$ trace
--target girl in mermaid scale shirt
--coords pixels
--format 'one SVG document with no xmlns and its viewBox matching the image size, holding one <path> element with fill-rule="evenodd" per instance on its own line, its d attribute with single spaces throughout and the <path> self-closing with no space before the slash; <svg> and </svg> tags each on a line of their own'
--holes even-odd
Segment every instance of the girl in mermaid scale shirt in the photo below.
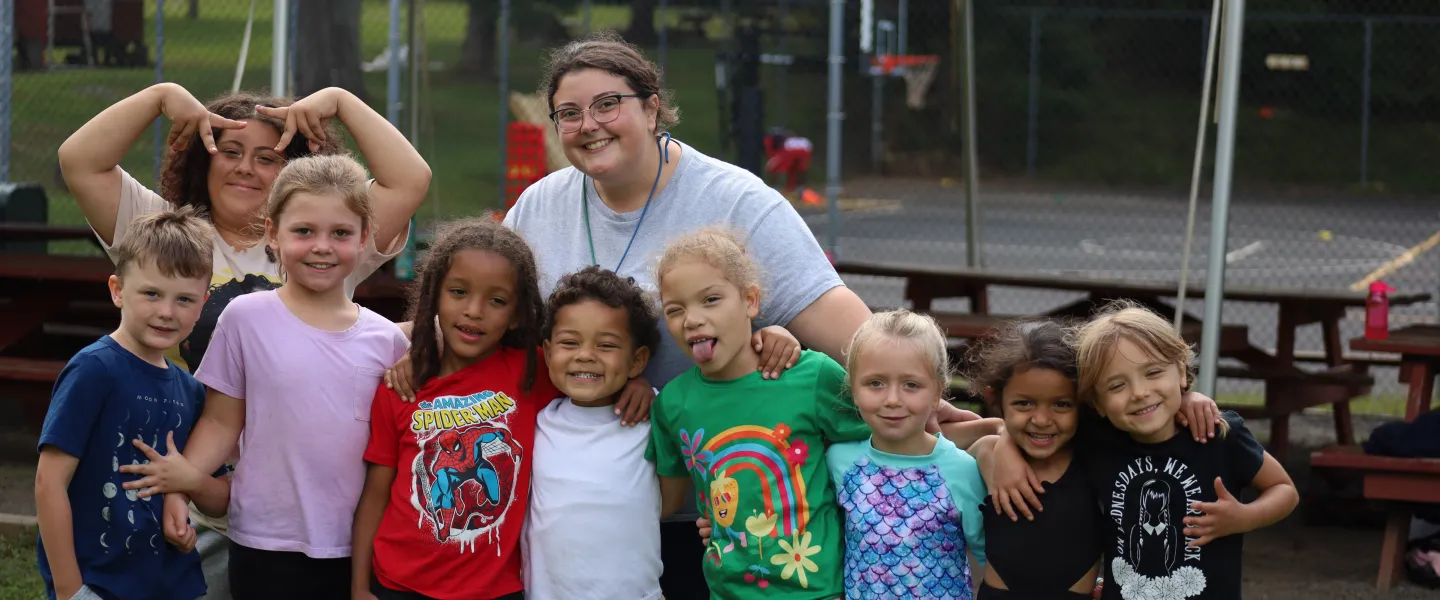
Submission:
<svg viewBox="0 0 1440 600">
<path fill-rule="evenodd" d="M 937 409 L 949 377 L 945 336 L 932 318 L 902 310 L 874 314 L 855 334 L 846 353 L 848 378 L 856 407 L 873 433 L 868 440 L 831 445 L 825 456 L 836 489 L 838 502 L 845 512 L 844 527 L 845 550 L 844 589 L 847 599 L 887 598 L 972 599 L 973 587 L 969 553 L 982 570 L 985 565 L 983 518 L 979 506 L 987 493 L 975 460 L 949 440 L 925 432 L 926 419 Z"/>
</svg>

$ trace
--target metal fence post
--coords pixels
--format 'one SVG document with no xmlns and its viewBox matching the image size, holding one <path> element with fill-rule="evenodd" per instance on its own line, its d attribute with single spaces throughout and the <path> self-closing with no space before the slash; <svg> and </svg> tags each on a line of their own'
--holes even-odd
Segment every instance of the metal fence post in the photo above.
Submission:
<svg viewBox="0 0 1440 600">
<path fill-rule="evenodd" d="M 586 35 L 590 34 L 592 30 L 591 20 L 593 4 L 593 0 L 584 0 L 582 7 L 583 21 L 584 31 Z"/>
<path fill-rule="evenodd" d="M 3 60 L 0 60 L 0 182 L 10 182 L 10 153 L 13 62 L 11 58 L 11 50 L 14 46 L 14 3 L 7 0 L 0 3 L 0 49 L 3 49 Z"/>
<path fill-rule="evenodd" d="M 508 139 L 506 134 L 508 123 L 509 65 L 509 36 L 511 12 L 511 0 L 500 0 L 499 28 L 497 57 L 499 70 L 498 83 L 499 102 L 497 106 L 498 122 L 497 139 L 502 140 L 499 156 L 497 187 L 498 193 L 498 208 L 503 210 L 507 201 L 507 161 Z"/>
<path fill-rule="evenodd" d="M 400 10 L 403 0 L 389 0 L 387 83 L 386 117 L 390 124 L 398 129 L 400 125 L 400 74 L 401 66 L 400 55 L 401 36 L 400 32 L 401 24 Z"/>
<path fill-rule="evenodd" d="M 838 241 L 839 215 L 838 204 L 840 187 L 842 121 L 844 117 L 842 101 L 843 66 L 845 61 L 843 45 L 844 37 L 845 0 L 830 0 L 828 64 L 826 165 L 826 191 L 829 217 L 827 223 L 827 245 L 834 259 L 839 259 Z"/>
<path fill-rule="evenodd" d="M 1211 233 L 1206 276 L 1206 293 L 1200 350 L 1199 391 L 1214 398 L 1216 394 L 1219 337 L 1222 320 L 1228 232 L 1228 221 L 1232 182 L 1238 97 L 1244 29 L 1245 0 L 1230 0 L 1225 7 L 1221 32 L 1220 69 L 1217 79 L 1219 124 L 1217 133 L 1213 175 Z"/>
<path fill-rule="evenodd" d="M 1040 78 L 1039 72 L 1040 64 L 1040 37 L 1043 9 L 1037 8 L 1031 10 L 1028 86 L 1027 129 L 1026 156 L 1026 178 L 1031 179 L 1035 178 L 1038 153 L 1038 102 Z"/>
<path fill-rule="evenodd" d="M 287 95 L 288 81 L 288 62 L 289 4 L 288 0 L 274 0 L 273 5 L 272 27 L 271 96 L 283 97 Z"/>
<path fill-rule="evenodd" d="M 164 44 L 163 25 L 164 0 L 156 0 L 155 29 L 155 84 L 163 82 Z M 164 117 L 157 117 L 153 126 L 153 183 L 158 187 L 164 151 Z"/>
<path fill-rule="evenodd" d="M 1373 20 L 1366 18 L 1364 23 L 1363 71 L 1362 86 L 1362 109 L 1360 160 L 1360 186 L 1363 191 L 1368 188 L 1368 151 L 1370 116 L 1370 107 L 1372 64 Z"/>
<path fill-rule="evenodd" d="M 965 54 L 964 58 L 965 102 L 965 142 L 966 232 L 967 265 L 973 267 L 983 267 L 983 253 L 981 248 L 978 203 L 978 167 L 976 135 L 975 129 L 976 123 L 974 57 L 974 0 L 964 0 L 964 21 L 963 30 Z"/>
<path fill-rule="evenodd" d="M 788 64 L 789 47 L 788 43 L 789 33 L 787 25 L 789 20 L 789 0 L 779 0 L 778 10 L 780 34 L 776 53 L 787 58 L 780 60 L 778 64 L 774 65 L 776 75 L 774 92 L 772 96 L 781 100 L 773 104 L 774 123 L 788 128 L 786 108 L 788 97 L 786 87 Z"/>
<path fill-rule="evenodd" d="M 668 0 L 659 0 L 658 11 L 658 62 L 663 77 L 667 62 L 668 46 L 668 31 L 667 14 Z"/>
</svg>

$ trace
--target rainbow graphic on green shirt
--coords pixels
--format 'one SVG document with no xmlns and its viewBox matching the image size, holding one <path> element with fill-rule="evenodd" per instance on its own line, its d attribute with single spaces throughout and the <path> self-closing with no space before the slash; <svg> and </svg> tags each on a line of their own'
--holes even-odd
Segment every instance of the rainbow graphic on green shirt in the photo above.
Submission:
<svg viewBox="0 0 1440 600">
<path fill-rule="evenodd" d="M 763 503 L 764 513 L 779 517 L 772 535 L 782 537 L 805 531 L 810 517 L 805 484 L 801 470 L 809 455 L 808 445 L 801 439 L 790 440 L 791 429 L 783 423 L 773 429 L 752 425 L 732 427 L 704 443 L 704 430 L 697 430 L 693 437 L 681 430 L 682 452 L 687 460 L 687 467 L 700 471 L 708 482 L 733 480 L 738 474 L 749 471 L 760 484 L 759 497 Z M 746 489 L 744 496 L 755 499 L 754 491 Z"/>
</svg>

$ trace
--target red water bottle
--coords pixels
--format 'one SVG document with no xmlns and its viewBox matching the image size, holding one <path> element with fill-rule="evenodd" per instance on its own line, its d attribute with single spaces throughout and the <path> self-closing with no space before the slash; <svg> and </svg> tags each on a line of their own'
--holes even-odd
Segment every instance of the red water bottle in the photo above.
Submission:
<svg viewBox="0 0 1440 600">
<path fill-rule="evenodd" d="M 1386 339 L 1388 335 L 1388 318 L 1389 306 L 1388 293 L 1396 290 L 1383 281 L 1374 281 L 1369 288 L 1369 294 L 1366 300 L 1365 335 L 1366 339 Z"/>
</svg>

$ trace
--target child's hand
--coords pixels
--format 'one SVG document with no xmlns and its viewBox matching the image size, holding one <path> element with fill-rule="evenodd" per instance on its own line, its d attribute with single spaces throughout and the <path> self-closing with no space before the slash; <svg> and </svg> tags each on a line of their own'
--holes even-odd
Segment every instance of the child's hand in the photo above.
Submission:
<svg viewBox="0 0 1440 600">
<path fill-rule="evenodd" d="M 752 342 L 756 351 L 760 353 L 759 368 L 764 379 L 777 379 L 782 373 L 795 365 L 801 354 L 800 342 L 786 329 L 779 326 L 769 326 L 756 331 L 752 338 Z"/>
<path fill-rule="evenodd" d="M 190 492 L 200 489 L 208 475 L 201 472 L 178 451 L 174 443 L 173 431 L 166 434 L 167 454 L 162 456 L 138 438 L 131 443 L 143 452 L 149 461 L 147 464 L 131 465 L 122 465 L 119 470 L 123 473 L 146 475 L 141 479 L 125 482 L 122 487 L 127 490 L 140 490 L 137 497 L 144 498 L 158 494 L 177 492 Z"/>
<path fill-rule="evenodd" d="M 411 403 L 415 401 L 412 379 L 413 370 L 409 353 L 407 352 L 389 369 L 385 373 L 384 379 L 386 387 L 394 391 L 404 403 Z"/>
<path fill-rule="evenodd" d="M 712 529 L 709 521 L 703 517 L 697 519 L 696 523 L 699 534 L 702 538 L 702 544 L 707 547 L 709 546 L 711 537 Z"/>
<path fill-rule="evenodd" d="M 1248 505 L 1241 503 L 1224 488 L 1221 478 L 1217 477 L 1214 482 L 1217 498 L 1216 502 L 1191 502 L 1192 510 L 1203 512 L 1203 516 L 1187 516 L 1184 520 L 1185 526 L 1184 535 L 1199 538 L 1188 545 L 1194 547 L 1199 547 L 1219 538 L 1252 530 L 1251 520 Z"/>
<path fill-rule="evenodd" d="M 649 418 L 651 405 L 655 396 L 654 387 L 643 377 L 638 377 L 630 380 L 622 390 L 615 409 L 616 413 L 622 415 L 621 426 L 632 426 Z"/>
<path fill-rule="evenodd" d="M 352 589 L 351 596 L 353 600 L 378 600 L 376 596 L 367 589 Z"/>
<path fill-rule="evenodd" d="M 1030 509 L 1033 506 L 1037 512 L 1043 510 L 1037 494 L 1044 494 L 1043 485 L 1023 457 L 1013 441 L 1002 435 L 995 445 L 992 471 L 986 479 L 997 514 L 1003 513 L 1014 521 L 1018 521 L 1017 513 L 1032 521 L 1034 517 Z"/>
<path fill-rule="evenodd" d="M 941 434 L 940 423 L 957 423 L 978 420 L 982 418 L 978 414 L 971 411 L 958 408 L 948 402 L 941 402 L 927 422 L 926 427 L 926 432 L 932 434 Z"/>
<path fill-rule="evenodd" d="M 1182 427 L 1188 427 L 1197 442 L 1206 443 L 1209 438 L 1213 438 L 1215 426 L 1222 421 L 1217 403 L 1212 399 L 1197 392 L 1187 392 L 1181 396 L 1181 407 L 1176 416 L 1177 423 Z"/>
<path fill-rule="evenodd" d="M 162 520 L 162 529 L 167 542 L 175 546 L 183 552 L 187 553 L 194 548 L 198 536 L 195 530 L 189 523 L 189 499 L 184 493 L 171 493 L 164 496 Z"/>
</svg>

